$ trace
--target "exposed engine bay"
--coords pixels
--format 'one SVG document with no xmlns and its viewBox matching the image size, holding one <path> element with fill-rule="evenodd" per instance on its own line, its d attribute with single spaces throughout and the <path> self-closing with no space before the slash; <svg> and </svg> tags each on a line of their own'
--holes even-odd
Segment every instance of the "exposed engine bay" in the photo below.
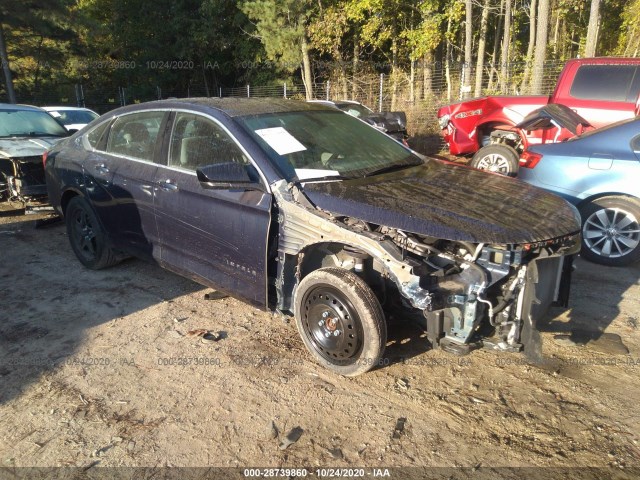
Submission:
<svg viewBox="0 0 640 480">
<path fill-rule="evenodd" d="M 536 357 L 541 353 L 536 323 L 553 303 L 567 306 L 573 254 L 579 250 L 579 240 L 576 234 L 533 244 L 511 245 L 496 245 L 439 239 L 365 222 L 357 218 L 336 216 L 315 208 L 295 186 L 283 184 L 273 190 L 278 200 L 280 230 L 277 281 L 277 308 L 283 312 L 291 311 L 291 297 L 296 285 L 307 273 L 318 268 L 333 266 L 351 270 L 366 281 L 385 308 L 396 304 L 421 314 L 428 338 L 433 348 L 441 348 L 456 354 L 465 354 L 475 348 L 484 347 L 504 351 L 516 352 L 524 350 Z"/>
</svg>

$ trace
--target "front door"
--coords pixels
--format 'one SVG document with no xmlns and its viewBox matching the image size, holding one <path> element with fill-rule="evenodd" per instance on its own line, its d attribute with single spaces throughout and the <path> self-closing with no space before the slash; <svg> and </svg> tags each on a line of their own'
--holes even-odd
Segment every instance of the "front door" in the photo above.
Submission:
<svg viewBox="0 0 640 480">
<path fill-rule="evenodd" d="M 219 121 L 199 114 L 176 112 L 170 139 L 167 165 L 158 167 L 155 182 L 155 207 L 162 262 L 174 270 L 215 288 L 219 288 L 259 306 L 267 305 L 267 274 L 266 269 L 267 239 L 270 222 L 271 195 L 260 191 L 214 190 L 203 188 L 196 176 L 196 168 L 220 162 L 237 162 L 256 172 L 246 154 Z"/>
</svg>

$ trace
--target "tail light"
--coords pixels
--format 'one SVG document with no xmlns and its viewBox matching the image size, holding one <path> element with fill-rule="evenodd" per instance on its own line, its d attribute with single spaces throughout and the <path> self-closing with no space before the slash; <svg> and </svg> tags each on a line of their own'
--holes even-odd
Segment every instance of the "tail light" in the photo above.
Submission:
<svg viewBox="0 0 640 480">
<path fill-rule="evenodd" d="M 43 167 L 47 168 L 46 167 L 46 164 L 48 155 L 48 151 L 45 151 L 42 156 L 43 162 Z"/>
<path fill-rule="evenodd" d="M 521 155 L 519 162 L 520 167 L 529 168 L 534 169 L 538 162 L 542 159 L 543 155 L 533 152 L 525 150 Z"/>
</svg>

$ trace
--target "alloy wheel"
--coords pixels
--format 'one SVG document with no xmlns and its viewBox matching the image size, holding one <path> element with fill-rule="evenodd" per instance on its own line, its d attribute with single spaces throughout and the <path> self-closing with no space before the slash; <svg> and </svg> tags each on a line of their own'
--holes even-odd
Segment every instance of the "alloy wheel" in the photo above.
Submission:
<svg viewBox="0 0 640 480">
<path fill-rule="evenodd" d="M 586 220 L 583 227 L 583 240 L 586 246 L 595 254 L 609 258 L 618 258 L 629 254 L 640 244 L 640 226 L 635 216 L 628 212 L 618 208 L 603 208 L 591 214 Z"/>
<path fill-rule="evenodd" d="M 93 259 L 96 255 L 97 248 L 95 231 L 88 213 L 84 209 L 79 209 L 75 212 L 74 219 L 74 230 L 76 243 L 82 255 L 88 260 Z"/>
</svg>

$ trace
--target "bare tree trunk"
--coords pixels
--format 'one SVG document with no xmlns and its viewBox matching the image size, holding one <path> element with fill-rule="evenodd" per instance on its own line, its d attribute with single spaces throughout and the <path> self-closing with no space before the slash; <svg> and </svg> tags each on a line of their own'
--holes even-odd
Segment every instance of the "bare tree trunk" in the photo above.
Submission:
<svg viewBox="0 0 640 480">
<path fill-rule="evenodd" d="M 392 69 L 391 73 L 392 79 L 392 86 L 391 107 L 391 111 L 395 111 L 396 107 L 397 100 L 398 84 L 398 78 L 400 73 L 398 70 L 397 61 L 398 45 L 397 41 L 397 37 L 394 36 L 392 42 L 391 50 L 392 58 Z"/>
<path fill-rule="evenodd" d="M 512 0 L 506 0 L 503 41 L 502 45 L 501 66 L 500 85 L 502 94 L 507 93 L 509 69 L 509 51 L 511 36 L 511 8 Z"/>
<path fill-rule="evenodd" d="M 522 93 L 526 93 L 531 72 L 531 65 L 533 60 L 533 56 L 535 44 L 536 30 L 536 20 L 537 0 L 531 0 L 529 15 L 530 19 L 529 32 L 529 42 L 527 50 L 525 71 L 523 77 L 521 88 Z"/>
<path fill-rule="evenodd" d="M 485 0 L 483 7 L 481 19 L 480 31 L 478 45 L 478 50 L 475 77 L 475 93 L 474 91 L 475 98 L 481 96 L 482 89 L 483 69 L 485 57 L 487 28 L 489 12 L 489 4 L 490 0 Z"/>
<path fill-rule="evenodd" d="M 599 29 L 600 25 L 600 0 L 591 0 L 591 5 L 588 28 L 585 49 L 584 57 L 592 57 L 596 56 Z"/>
<path fill-rule="evenodd" d="M 358 39 L 356 36 L 354 39 L 354 44 L 352 66 L 352 93 L 351 95 L 352 99 L 356 99 L 357 95 L 357 90 L 356 79 L 358 74 L 359 58 L 359 50 Z"/>
<path fill-rule="evenodd" d="M 309 100 L 313 100 L 313 91 L 311 69 L 311 65 L 308 45 L 306 35 L 303 35 L 301 44 L 303 65 L 302 74 L 302 79 L 305 87 L 306 99 Z"/>
<path fill-rule="evenodd" d="M 432 78 L 433 74 L 432 69 L 432 53 L 426 53 L 423 58 L 423 98 L 426 99 L 432 94 Z"/>
<path fill-rule="evenodd" d="M 464 81 L 461 90 L 462 98 L 469 98 L 471 91 L 471 71 L 473 40 L 473 27 L 472 23 L 473 19 L 473 5 L 472 0 L 465 0 L 466 19 L 465 22 L 465 39 L 464 56 L 463 77 Z"/>
<path fill-rule="evenodd" d="M 449 41 L 452 25 L 451 17 L 449 17 L 447 21 L 446 49 L 445 68 L 445 74 L 447 89 L 447 101 L 450 103 L 452 99 L 452 88 L 450 66 L 450 61 L 452 54 L 452 47 L 450 39 Z"/>
<path fill-rule="evenodd" d="M 2 24 L 0 24 L 0 60 L 4 74 L 5 80 L 5 88 L 7 95 L 8 102 L 13 104 L 17 103 L 15 92 L 13 86 L 13 80 L 8 57 Z"/>
<path fill-rule="evenodd" d="M 502 31 L 501 28 L 502 26 L 501 17 L 503 14 L 505 0 L 501 0 L 500 8 L 499 13 L 496 18 L 496 25 L 492 58 L 492 65 L 490 73 L 488 88 L 489 90 L 493 90 L 494 86 L 494 79 L 497 74 L 497 69 L 496 65 L 498 58 L 499 48 L 501 35 Z"/>
<path fill-rule="evenodd" d="M 544 71 L 544 64 L 546 56 L 546 52 L 548 32 L 549 0 L 540 0 L 538 8 L 538 20 L 535 51 L 534 58 L 532 86 L 531 90 L 533 94 L 540 94 L 542 90 L 542 86 Z"/>
<path fill-rule="evenodd" d="M 411 60 L 410 71 L 410 102 L 413 104 L 415 101 L 415 60 Z"/>
<path fill-rule="evenodd" d="M 560 15 L 557 11 L 555 14 L 555 20 L 554 33 L 552 42 L 553 50 L 553 58 L 558 58 L 558 47 L 560 31 L 561 23 L 561 19 Z M 562 22 L 562 27 L 564 32 L 564 22 Z"/>
<path fill-rule="evenodd" d="M 348 80 L 346 72 L 343 67 L 343 69 L 341 73 L 342 95 L 343 99 L 347 99 L 349 98 L 348 87 Z"/>
</svg>

